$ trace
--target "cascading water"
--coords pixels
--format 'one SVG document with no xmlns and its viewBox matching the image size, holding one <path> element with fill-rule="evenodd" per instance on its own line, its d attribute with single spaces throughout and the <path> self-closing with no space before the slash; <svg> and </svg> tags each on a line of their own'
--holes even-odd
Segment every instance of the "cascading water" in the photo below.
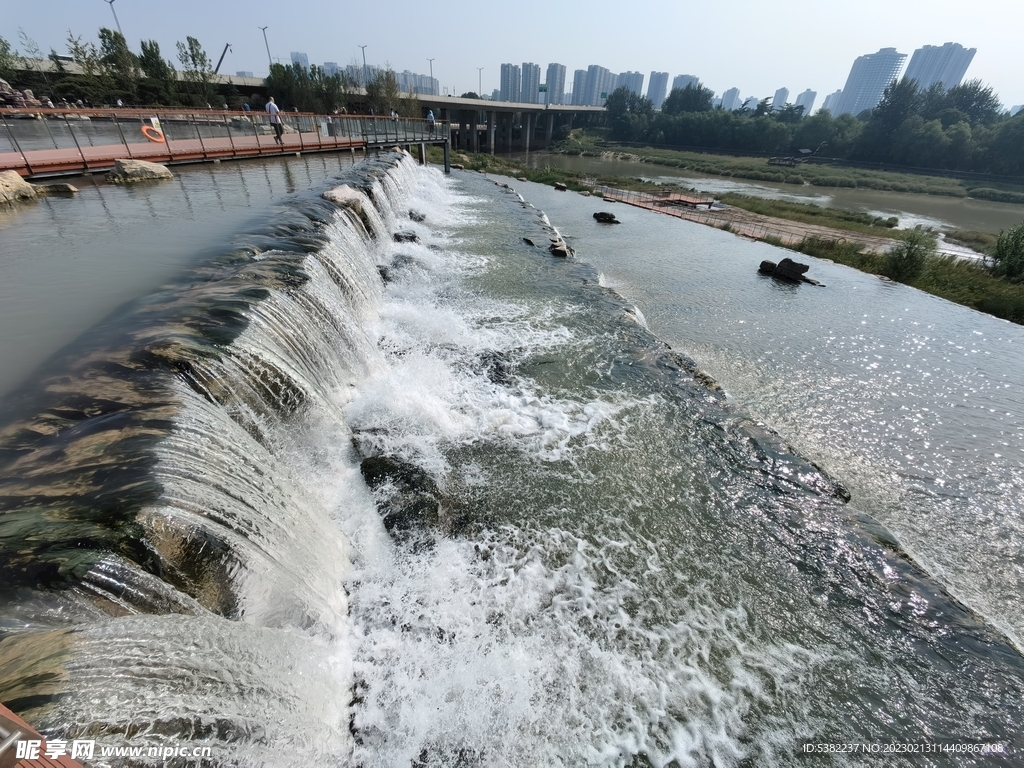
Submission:
<svg viewBox="0 0 1024 768">
<path fill-rule="evenodd" d="M 0 697 L 50 735 L 142 746 L 156 739 L 210 745 L 215 765 L 499 766 L 510 765 L 790 765 L 804 742 L 979 741 L 1020 749 L 1024 669 L 1018 653 L 913 565 L 878 522 L 846 509 L 844 489 L 728 403 L 712 381 L 650 334 L 639 311 L 603 286 L 594 270 L 530 245 L 558 232 L 522 197 L 469 173 L 452 182 L 394 153 L 347 170 L 324 196 L 298 195 L 233 251 L 113 317 L 81 348 L 53 361 L 41 384 L 8 398 L 0 425 L 0 568 L 8 578 L 0 636 Z M 843 764 L 842 754 L 808 754 L 808 763 Z M 141 757 L 117 764 L 163 764 Z"/>
</svg>

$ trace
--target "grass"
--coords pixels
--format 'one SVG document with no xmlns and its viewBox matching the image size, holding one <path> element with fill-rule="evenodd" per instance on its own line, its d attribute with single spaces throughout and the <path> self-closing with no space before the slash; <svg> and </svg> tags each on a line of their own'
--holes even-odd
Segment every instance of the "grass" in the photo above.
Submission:
<svg viewBox="0 0 1024 768">
<path fill-rule="evenodd" d="M 727 193 L 717 197 L 722 202 L 757 214 L 809 224 L 825 226 L 858 233 L 898 238 L 900 234 L 893 229 L 899 224 L 896 217 L 885 218 L 873 216 L 867 213 L 803 203 L 757 197 L 732 193 Z"/>
<path fill-rule="evenodd" d="M 979 253 L 991 255 L 994 249 L 999 236 L 990 233 L 971 230 L 957 230 L 945 233 L 945 239 L 952 242 L 965 246 Z"/>
<path fill-rule="evenodd" d="M 887 191 L 918 193 L 957 197 L 969 197 L 1015 203 L 1024 203 L 1024 187 L 1006 183 L 970 182 L 952 178 L 847 167 L 815 162 L 801 164 L 793 168 L 769 166 L 764 158 L 699 153 L 651 147 L 625 148 L 605 144 L 598 132 L 574 131 L 569 138 L 553 146 L 550 151 L 577 155 L 600 156 L 612 153 L 628 159 L 697 173 L 754 180 L 829 187 L 863 188 Z"/>
</svg>

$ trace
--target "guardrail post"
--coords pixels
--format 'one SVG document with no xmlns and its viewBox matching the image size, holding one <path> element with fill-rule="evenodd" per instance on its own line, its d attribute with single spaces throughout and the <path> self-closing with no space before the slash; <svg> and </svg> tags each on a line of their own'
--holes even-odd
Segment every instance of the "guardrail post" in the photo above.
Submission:
<svg viewBox="0 0 1024 768">
<path fill-rule="evenodd" d="M 66 124 L 78 150 L 83 163 L 84 169 L 87 173 L 90 170 L 87 161 L 69 120 L 65 112 L 64 116 Z"/>
<path fill-rule="evenodd" d="M 196 128 L 197 136 L 199 139 L 203 155 L 204 161 L 209 159 L 201 134 L 197 117 L 193 112 L 192 117 L 193 121 Z"/>
<path fill-rule="evenodd" d="M 0 119 L 2 119 L 12 144 L 21 155 L 29 176 L 33 175 L 32 169 L 27 157 L 15 138 L 3 114 L 0 112 Z"/>
<path fill-rule="evenodd" d="M 113 116 L 114 121 L 122 141 L 126 148 L 126 150 L 130 159 L 133 159 L 133 155 L 127 142 L 115 113 Z"/>
<path fill-rule="evenodd" d="M 227 114 L 224 114 L 224 121 L 229 140 L 232 150 L 232 158 L 237 157 L 237 154 L 233 140 L 230 124 Z"/>
</svg>

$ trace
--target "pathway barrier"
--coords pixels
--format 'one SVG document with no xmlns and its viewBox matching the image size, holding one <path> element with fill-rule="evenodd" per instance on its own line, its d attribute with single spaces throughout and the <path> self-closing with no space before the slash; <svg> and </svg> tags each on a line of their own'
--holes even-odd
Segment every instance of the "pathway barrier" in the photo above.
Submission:
<svg viewBox="0 0 1024 768">
<path fill-rule="evenodd" d="M 422 119 L 304 113 L 278 113 L 284 133 L 277 141 L 271 115 L 264 112 L 205 110 L 91 109 L 34 109 L 17 111 L 0 109 L 0 171 L 15 170 L 28 179 L 102 171 L 112 168 L 116 159 L 134 159 L 171 164 L 288 154 L 403 145 L 443 144 L 450 140 L 450 127 L 445 121 L 432 125 Z"/>
</svg>

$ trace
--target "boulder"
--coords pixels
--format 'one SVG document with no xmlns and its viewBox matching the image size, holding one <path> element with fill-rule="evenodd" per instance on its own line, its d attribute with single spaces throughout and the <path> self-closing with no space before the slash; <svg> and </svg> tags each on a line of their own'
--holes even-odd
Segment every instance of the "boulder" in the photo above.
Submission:
<svg viewBox="0 0 1024 768">
<path fill-rule="evenodd" d="M 590 192 L 586 190 L 582 190 L 578 193 L 582 196 L 591 196 L 591 192 Z"/>
<path fill-rule="evenodd" d="M 450 166 L 451 169 L 462 170 L 464 170 L 464 165 L 462 164 L 455 163 L 451 163 Z"/>
<path fill-rule="evenodd" d="M 379 494 L 379 508 L 385 529 L 394 536 L 404 538 L 413 532 L 439 527 L 440 492 L 435 482 L 426 471 L 394 456 L 375 456 L 363 460 L 360 465 L 361 474 L 369 487 Z"/>
<path fill-rule="evenodd" d="M 414 210 L 410 210 L 408 214 L 410 219 L 415 222 L 420 223 L 425 222 L 425 215 L 419 212 Z"/>
<path fill-rule="evenodd" d="M 772 275 L 777 266 L 775 262 L 768 260 L 763 260 L 760 264 L 758 270 L 759 273 L 765 275 Z"/>
<path fill-rule="evenodd" d="M 527 244 L 531 246 L 534 246 L 535 244 L 531 239 L 524 237 L 523 236 L 523 241 Z"/>
<path fill-rule="evenodd" d="M 77 194 L 79 190 L 71 184 L 65 183 L 55 183 L 51 184 L 39 185 L 36 189 L 36 193 L 41 196 L 46 195 L 72 195 Z"/>
<path fill-rule="evenodd" d="M 416 243 L 420 242 L 419 236 L 414 232 L 407 230 L 404 230 L 393 233 L 393 239 L 395 242 L 406 243 L 411 242 Z"/>
<path fill-rule="evenodd" d="M 804 279 L 804 273 L 808 271 L 809 265 L 796 262 L 787 257 L 780 261 L 773 271 L 772 275 L 779 278 L 796 282 L 802 282 Z"/>
<path fill-rule="evenodd" d="M 107 180 L 116 183 L 129 183 L 141 181 L 169 179 L 173 178 L 173 174 L 163 165 L 140 160 L 126 159 L 117 159 L 113 170 L 107 174 Z"/>
<path fill-rule="evenodd" d="M 563 183 L 554 183 L 554 189 L 558 191 L 567 191 L 567 186 Z"/>
<path fill-rule="evenodd" d="M 35 199 L 37 195 L 37 189 L 23 179 L 16 171 L 11 170 L 0 173 L 0 203 L 11 203 Z"/>
<path fill-rule="evenodd" d="M 600 223 L 605 223 L 616 224 L 621 223 L 616 218 L 614 214 L 609 212 L 595 212 L 592 217 Z"/>
<path fill-rule="evenodd" d="M 525 177 L 517 177 L 517 179 L 516 180 L 520 182 L 526 182 L 529 180 Z"/>
</svg>

